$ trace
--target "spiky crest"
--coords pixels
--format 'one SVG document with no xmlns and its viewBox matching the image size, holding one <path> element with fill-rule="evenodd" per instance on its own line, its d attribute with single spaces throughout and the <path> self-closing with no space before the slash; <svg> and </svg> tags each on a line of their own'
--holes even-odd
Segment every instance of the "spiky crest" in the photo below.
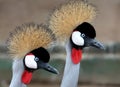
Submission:
<svg viewBox="0 0 120 87">
<path fill-rule="evenodd" d="M 44 47 L 45 48 L 49 46 L 49 44 L 50 46 L 52 42 L 56 40 L 55 39 L 54 35 L 51 30 L 46 27 L 47 26 L 35 24 L 34 23 L 30 23 L 28 24 L 22 24 L 24 25 L 17 27 L 12 33 L 11 31 L 10 37 L 9 37 L 7 42 L 9 51 L 10 55 L 11 53 L 12 58 L 23 58 L 26 54 L 35 49 L 40 47 Z"/>
<path fill-rule="evenodd" d="M 67 39 L 71 36 L 70 35 L 75 28 L 79 25 L 84 22 L 91 22 L 94 18 L 96 15 L 96 11 L 95 7 L 91 5 L 84 2 L 85 1 L 76 0 L 72 1 L 74 0 L 71 0 L 66 3 L 55 9 L 51 15 L 50 14 L 49 21 L 49 28 L 53 30 L 53 31 L 56 35 L 57 39 L 62 41 Z"/>
</svg>

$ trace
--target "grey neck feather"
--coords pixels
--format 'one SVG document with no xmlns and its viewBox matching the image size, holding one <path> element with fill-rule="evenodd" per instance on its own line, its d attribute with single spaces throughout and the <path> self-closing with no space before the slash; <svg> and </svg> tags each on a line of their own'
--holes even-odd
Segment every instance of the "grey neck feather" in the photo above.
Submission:
<svg viewBox="0 0 120 87">
<path fill-rule="evenodd" d="M 22 59 L 15 59 L 13 63 L 13 68 L 12 66 L 13 71 L 12 75 L 13 73 L 12 80 L 9 87 L 26 87 L 26 85 L 21 82 L 21 77 L 24 70 L 23 61 Z"/>
<path fill-rule="evenodd" d="M 69 41 L 66 45 L 66 53 L 67 51 L 66 62 L 64 72 L 63 79 L 62 80 L 61 87 L 77 87 L 79 75 L 80 63 L 78 64 L 73 64 L 71 60 L 71 45 Z"/>
</svg>

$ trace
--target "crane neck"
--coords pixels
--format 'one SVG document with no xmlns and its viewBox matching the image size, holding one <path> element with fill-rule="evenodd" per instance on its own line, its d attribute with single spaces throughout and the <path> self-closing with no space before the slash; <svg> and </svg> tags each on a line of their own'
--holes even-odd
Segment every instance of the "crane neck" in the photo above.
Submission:
<svg viewBox="0 0 120 87">
<path fill-rule="evenodd" d="M 23 61 L 22 59 L 15 59 L 13 63 L 12 71 L 13 69 L 12 75 L 12 79 L 9 87 L 26 87 L 26 85 L 21 82 L 21 77 L 24 70 Z"/>
<path fill-rule="evenodd" d="M 61 85 L 61 87 L 77 87 L 79 76 L 80 66 L 80 62 L 76 64 L 74 64 L 71 57 L 71 53 L 72 47 L 70 41 L 66 44 L 66 51 L 67 55 L 66 58 L 66 62 L 64 70 L 64 73 Z"/>
</svg>

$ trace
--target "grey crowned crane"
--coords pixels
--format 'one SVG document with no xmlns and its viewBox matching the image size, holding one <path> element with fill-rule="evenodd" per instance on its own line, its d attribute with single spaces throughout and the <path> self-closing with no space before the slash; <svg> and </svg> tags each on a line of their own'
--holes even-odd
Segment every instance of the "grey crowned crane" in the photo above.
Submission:
<svg viewBox="0 0 120 87">
<path fill-rule="evenodd" d="M 53 67 L 48 64 L 50 57 L 50 56 L 47 50 L 45 49 L 48 48 L 50 46 L 51 46 L 55 39 L 54 35 L 51 30 L 46 27 L 43 25 L 39 25 L 31 23 L 29 24 L 25 24 L 21 26 L 16 28 L 11 34 L 8 40 L 8 44 L 9 54 L 10 52 L 12 59 L 13 57 L 13 65 L 12 70 L 13 73 L 11 82 L 9 87 L 26 87 L 27 84 L 29 84 L 32 78 L 32 75 L 34 71 L 39 69 L 43 69 L 56 74 L 59 72 Z"/>
<path fill-rule="evenodd" d="M 96 16 L 96 12 L 95 8 L 91 5 L 85 2 L 78 0 L 71 0 L 66 3 L 55 9 L 51 15 L 50 14 L 49 21 L 49 28 L 53 31 L 56 36 L 58 40 L 59 41 L 66 42 L 66 51 L 67 55 L 66 57 L 66 61 L 63 78 L 62 80 L 61 87 L 77 87 L 78 80 L 79 76 L 80 63 L 82 58 L 82 52 L 83 48 L 91 46 L 96 47 L 100 49 L 104 49 L 104 47 L 101 43 L 96 40 L 95 41 L 96 33 L 96 32 L 94 28 L 90 23 L 95 17 Z"/>
</svg>

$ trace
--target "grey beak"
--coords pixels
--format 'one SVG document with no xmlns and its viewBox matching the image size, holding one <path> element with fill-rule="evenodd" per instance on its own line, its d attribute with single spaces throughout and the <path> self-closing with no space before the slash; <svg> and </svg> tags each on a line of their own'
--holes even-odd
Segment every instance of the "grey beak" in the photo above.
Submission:
<svg viewBox="0 0 120 87">
<path fill-rule="evenodd" d="M 95 47 L 99 49 L 105 50 L 105 48 L 103 44 L 98 41 L 94 39 L 90 39 L 90 37 L 87 41 L 87 46 L 91 46 Z"/>
<path fill-rule="evenodd" d="M 41 62 L 38 64 L 38 68 L 41 68 L 45 70 L 55 74 L 59 74 L 58 70 L 47 63 Z"/>
<path fill-rule="evenodd" d="M 94 39 L 90 39 L 90 43 L 89 41 L 90 46 L 96 47 L 96 48 L 100 49 L 105 50 L 105 48 L 103 44 L 98 41 Z"/>
</svg>

